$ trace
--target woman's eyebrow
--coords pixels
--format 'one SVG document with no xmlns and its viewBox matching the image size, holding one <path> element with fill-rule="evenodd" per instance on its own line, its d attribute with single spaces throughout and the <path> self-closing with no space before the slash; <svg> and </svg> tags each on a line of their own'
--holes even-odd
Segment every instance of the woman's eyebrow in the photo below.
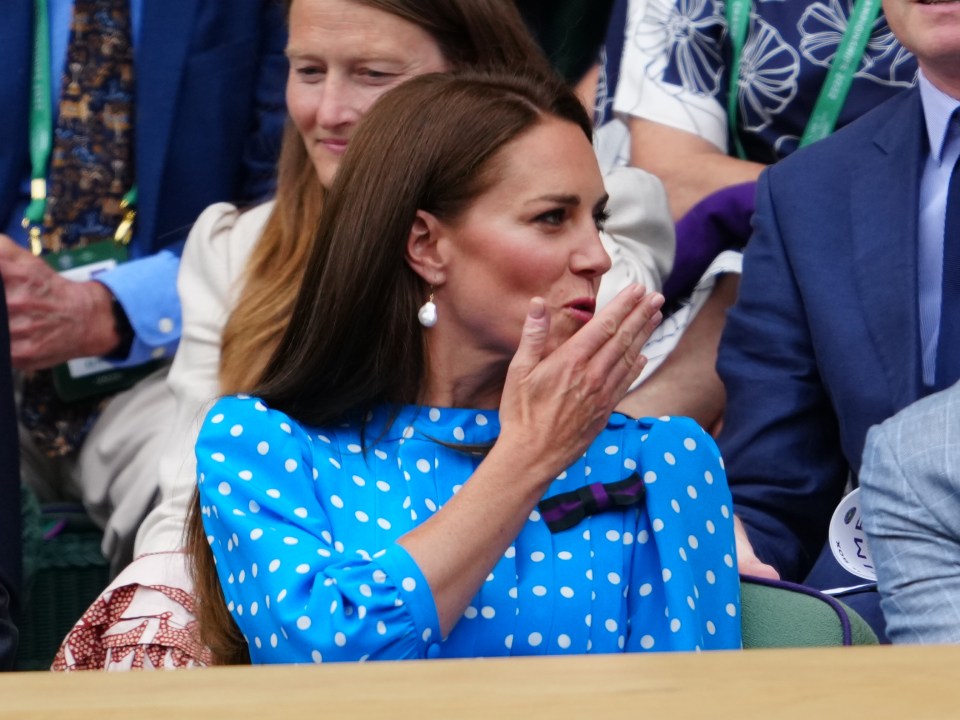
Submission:
<svg viewBox="0 0 960 720">
<path fill-rule="evenodd" d="M 529 204 L 537 202 L 547 201 L 570 206 L 577 206 L 581 204 L 581 199 L 579 195 L 572 194 L 548 194 L 529 199 L 525 204 Z"/>
</svg>

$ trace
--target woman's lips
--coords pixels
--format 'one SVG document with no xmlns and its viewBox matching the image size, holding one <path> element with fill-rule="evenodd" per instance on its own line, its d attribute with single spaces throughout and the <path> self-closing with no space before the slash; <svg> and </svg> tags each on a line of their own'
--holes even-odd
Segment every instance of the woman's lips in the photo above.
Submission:
<svg viewBox="0 0 960 720">
<path fill-rule="evenodd" d="M 317 142 L 331 153 L 338 154 L 343 154 L 346 150 L 349 142 L 345 139 L 322 139 Z"/>
<path fill-rule="evenodd" d="M 585 297 L 579 298 L 569 303 L 564 306 L 575 318 L 584 323 L 592 319 L 596 310 L 596 302 L 594 298 Z"/>
</svg>

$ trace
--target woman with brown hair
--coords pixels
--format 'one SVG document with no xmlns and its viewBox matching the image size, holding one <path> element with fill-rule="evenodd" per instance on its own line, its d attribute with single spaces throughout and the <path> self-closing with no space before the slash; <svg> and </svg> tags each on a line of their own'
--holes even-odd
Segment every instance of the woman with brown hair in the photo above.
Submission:
<svg viewBox="0 0 960 720">
<path fill-rule="evenodd" d="M 60 667 L 114 667 L 130 665 L 205 663 L 205 649 L 194 642 L 192 585 L 182 562 L 183 524 L 197 478 L 191 450 L 204 412 L 216 395 L 253 388 L 287 325 L 297 289 L 334 174 L 357 121 L 384 91 L 409 78 L 427 71 L 502 68 L 551 74 L 543 57 L 526 30 L 512 3 L 496 0 L 290 0 L 287 101 L 290 118 L 281 153 L 276 201 L 244 211 L 226 203 L 212 206 L 200 217 L 185 247 L 178 286 L 183 302 L 183 337 L 168 380 L 177 401 L 177 411 L 160 465 L 160 504 L 142 525 L 135 550 L 138 559 L 111 585 L 66 640 L 56 664 Z M 656 289 L 672 258 L 672 240 L 660 185 L 650 177 L 633 170 L 614 179 L 609 190 L 620 207 L 618 228 L 631 236 L 607 245 L 616 262 L 619 286 L 633 279 Z M 136 654 L 125 651 L 132 644 L 138 648 Z"/>
<path fill-rule="evenodd" d="M 355 123 L 380 93 L 413 75 L 436 70 L 534 66 L 547 73 L 547 66 L 511 3 L 492 0 L 287 0 L 290 68 L 287 97 L 291 117 L 282 145 L 276 201 L 247 210 L 223 203 L 208 208 L 198 220 L 185 247 L 178 284 L 183 306 L 183 337 L 167 383 L 176 398 L 176 416 L 156 419 L 172 427 L 159 467 L 161 504 L 140 529 L 134 562 L 96 602 L 68 636 L 55 663 L 56 668 L 143 667 L 202 663 L 206 652 L 191 639 L 191 584 L 184 571 L 180 549 L 186 508 L 195 482 L 191 453 L 203 407 L 222 392 L 246 386 L 256 380 L 284 328 L 329 182 Z"/>
<path fill-rule="evenodd" d="M 718 452 L 707 434 L 690 419 L 634 420 L 611 413 L 643 366 L 642 347 L 659 320 L 662 297 L 631 284 L 597 312 L 599 280 L 611 263 L 599 239 L 607 197 L 592 147 L 590 121 L 570 88 L 546 78 L 429 75 L 407 82 L 382 98 L 359 125 L 330 192 L 289 324 L 253 393 L 222 398 L 209 411 L 196 444 L 199 498 L 188 523 L 203 638 L 218 662 L 305 662 L 526 654 L 739 648 L 738 588 L 730 500 Z"/>
</svg>

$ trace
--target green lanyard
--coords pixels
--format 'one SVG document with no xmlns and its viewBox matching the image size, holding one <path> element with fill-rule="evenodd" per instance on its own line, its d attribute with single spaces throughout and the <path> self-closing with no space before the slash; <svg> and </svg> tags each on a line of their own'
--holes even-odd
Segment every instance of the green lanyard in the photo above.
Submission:
<svg viewBox="0 0 960 720">
<path fill-rule="evenodd" d="M 827 136 L 833 131 L 871 34 L 872 26 L 879 14 L 882 0 L 857 0 L 838 48 L 800 142 L 801 147 Z M 733 61 L 731 67 L 727 109 L 729 124 L 738 157 L 747 158 L 737 131 L 737 111 L 739 99 L 739 82 L 741 59 L 749 24 L 751 0 L 726 0 L 726 18 L 731 40 Z"/>
<path fill-rule="evenodd" d="M 30 202 L 26 208 L 22 224 L 25 229 L 29 228 L 30 250 L 39 257 L 43 250 L 40 237 L 47 201 L 47 175 L 53 141 L 53 119 L 48 0 L 35 0 L 35 28 L 29 126 L 29 138 L 31 167 Z M 114 240 L 125 245 L 130 241 L 136 213 L 137 189 L 135 184 L 121 201 L 121 206 L 126 212 L 116 231 Z"/>
<path fill-rule="evenodd" d="M 35 29 L 30 113 L 29 122 L 30 135 L 31 181 L 31 199 L 24 216 L 23 227 L 29 229 L 31 251 L 36 255 L 41 255 L 40 230 L 46 208 L 46 174 L 52 146 L 53 128 L 52 118 L 50 53 L 48 0 L 35 0 Z"/>
</svg>

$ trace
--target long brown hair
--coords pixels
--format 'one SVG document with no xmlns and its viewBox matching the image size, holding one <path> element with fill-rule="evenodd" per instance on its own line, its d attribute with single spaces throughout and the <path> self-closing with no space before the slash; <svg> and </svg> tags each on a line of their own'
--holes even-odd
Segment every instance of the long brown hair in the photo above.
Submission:
<svg viewBox="0 0 960 720">
<path fill-rule="evenodd" d="M 325 425 L 383 403 L 414 403 L 425 375 L 424 337 L 415 315 L 427 292 L 423 280 L 409 267 L 405 259 L 406 241 L 418 209 L 454 223 L 474 199 L 496 182 L 500 149 L 549 116 L 577 124 L 589 140 L 592 125 L 580 101 L 556 76 L 422 75 L 388 92 L 360 122 L 329 193 L 306 263 L 303 281 L 284 333 L 254 391 L 269 405 L 308 425 Z M 188 550 L 192 558 L 202 640 L 210 647 L 216 664 L 249 662 L 247 645 L 226 607 L 196 499 L 188 523 Z"/>
<path fill-rule="evenodd" d="M 223 331 L 219 376 L 224 394 L 249 390 L 261 376 L 266 360 L 275 347 L 286 325 L 324 202 L 325 190 L 320 184 L 303 143 L 292 123 L 287 123 L 278 168 L 276 202 L 245 269 L 243 289 Z M 351 0 L 357 3 L 395 15 L 425 29 L 437 43 L 452 69 L 531 71 L 546 74 L 552 73 L 543 54 L 527 30 L 512 0 Z M 288 14 L 293 0 L 286 0 Z"/>
</svg>

